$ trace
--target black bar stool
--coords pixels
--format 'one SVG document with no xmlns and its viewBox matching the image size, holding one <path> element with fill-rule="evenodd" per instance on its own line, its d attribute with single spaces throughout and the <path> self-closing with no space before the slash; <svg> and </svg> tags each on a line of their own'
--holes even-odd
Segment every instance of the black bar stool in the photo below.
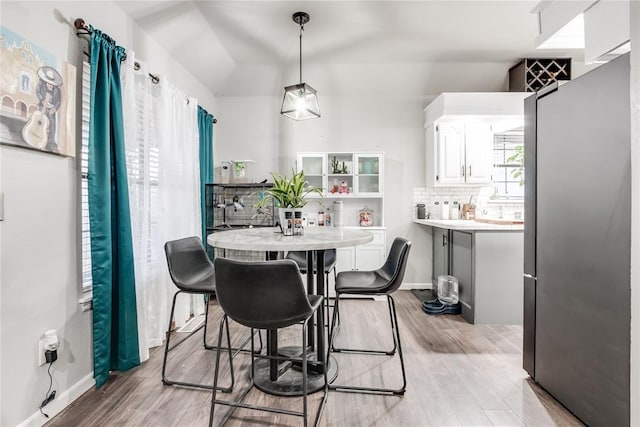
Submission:
<svg viewBox="0 0 640 427">
<path fill-rule="evenodd" d="M 166 333 L 165 346 L 162 369 L 162 382 L 167 385 L 175 385 L 211 389 L 211 385 L 172 380 L 167 377 L 166 372 L 168 353 L 188 339 L 204 327 L 203 345 L 208 349 L 215 348 L 208 345 L 206 340 L 209 309 L 209 299 L 216 291 L 214 267 L 207 255 L 199 237 L 188 237 L 165 243 L 165 252 L 170 276 L 174 284 L 178 287 L 178 291 L 174 294 L 168 328 Z M 177 297 L 180 293 L 193 294 L 201 294 L 205 296 L 205 323 L 170 347 L 171 330 Z M 219 389 L 224 392 L 232 392 L 234 381 L 232 360 L 233 358 L 228 324 L 226 329 L 227 347 L 231 372 L 231 385 Z"/>
<path fill-rule="evenodd" d="M 336 283 L 336 297 L 329 341 L 329 353 L 336 352 L 382 355 L 394 356 L 397 350 L 400 360 L 403 384 L 400 388 L 395 389 L 368 387 L 360 387 L 345 385 L 330 385 L 330 390 L 343 391 L 350 391 L 370 393 L 404 395 L 406 388 L 406 376 L 394 299 L 391 294 L 397 290 L 401 284 L 403 279 L 409 252 L 411 247 L 411 242 L 402 238 L 395 238 L 386 261 L 382 267 L 373 271 L 347 271 L 338 273 Z M 336 330 L 336 321 L 339 314 L 339 305 L 340 297 L 346 295 L 355 295 L 386 296 L 388 305 L 394 342 L 394 348 L 388 351 L 383 351 L 364 349 L 355 349 L 337 348 L 333 346 Z"/>
<path fill-rule="evenodd" d="M 228 326 L 228 318 L 251 329 L 251 337 L 256 329 L 274 330 L 294 325 L 302 325 L 302 356 L 298 358 L 291 358 L 274 355 L 262 355 L 251 352 L 251 361 L 250 384 L 237 401 L 225 401 L 217 399 L 220 358 L 220 350 L 216 354 L 213 389 L 209 425 L 212 427 L 216 405 L 224 405 L 233 407 L 221 421 L 222 426 L 237 407 L 302 417 L 305 427 L 308 423 L 307 392 L 307 329 L 309 321 L 322 304 L 323 297 L 319 295 L 307 295 L 298 267 L 293 260 L 280 260 L 264 262 L 244 262 L 221 258 L 216 258 L 215 265 L 217 288 L 217 299 L 224 313 L 220 323 L 217 349 L 221 349 L 223 328 Z M 295 411 L 282 408 L 259 406 L 243 403 L 244 397 L 253 389 L 256 370 L 255 362 L 256 358 L 297 362 L 301 362 L 303 398 L 303 411 Z M 328 387 L 326 366 L 324 370 L 324 396 L 319 406 L 314 425 L 318 424 L 326 403 Z M 251 343 L 252 351 L 254 344 L 252 338 Z M 327 365 L 324 360 L 318 362 Z"/>
</svg>

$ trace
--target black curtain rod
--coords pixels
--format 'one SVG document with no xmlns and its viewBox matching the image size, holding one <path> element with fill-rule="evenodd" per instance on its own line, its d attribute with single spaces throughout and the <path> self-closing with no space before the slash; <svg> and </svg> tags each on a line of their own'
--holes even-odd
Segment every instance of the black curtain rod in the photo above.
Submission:
<svg viewBox="0 0 640 427">
<path fill-rule="evenodd" d="M 81 17 L 74 20 L 74 26 L 76 29 L 76 36 L 86 35 L 90 35 L 92 32 L 91 26 L 90 28 Z M 160 77 L 154 74 L 148 73 L 149 76 L 154 84 L 158 84 L 160 81 Z M 136 61 L 134 64 L 134 68 L 136 71 L 140 69 L 140 64 Z M 218 119 L 212 118 L 213 123 L 216 124 Z M 90 58 L 90 55 L 87 51 L 83 53 Z M 123 61 L 126 60 L 126 50 L 124 58 L 123 56 Z M 187 97 L 187 104 L 189 104 L 189 100 Z"/>
<path fill-rule="evenodd" d="M 90 35 L 92 33 L 92 29 L 86 25 L 85 21 L 82 18 L 78 18 L 74 21 L 74 25 L 76 29 L 76 36 L 86 35 Z M 159 83 L 160 77 L 154 74 L 148 73 L 149 76 L 154 84 Z M 140 65 L 138 62 L 134 62 L 134 70 L 140 70 Z M 122 61 L 126 60 L 126 51 L 124 56 Z M 87 56 L 91 56 L 88 53 Z"/>
</svg>

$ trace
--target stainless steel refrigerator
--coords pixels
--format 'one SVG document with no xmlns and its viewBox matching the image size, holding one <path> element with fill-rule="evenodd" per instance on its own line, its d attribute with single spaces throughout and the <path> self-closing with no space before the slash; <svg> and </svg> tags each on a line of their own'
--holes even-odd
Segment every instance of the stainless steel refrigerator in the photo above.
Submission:
<svg viewBox="0 0 640 427">
<path fill-rule="evenodd" d="M 630 260 L 631 188 L 630 139 L 630 66 L 627 54 L 599 67 L 564 85 L 551 87 L 525 100 L 525 290 L 523 365 L 531 377 L 587 425 L 628 425 L 630 413 Z"/>
</svg>

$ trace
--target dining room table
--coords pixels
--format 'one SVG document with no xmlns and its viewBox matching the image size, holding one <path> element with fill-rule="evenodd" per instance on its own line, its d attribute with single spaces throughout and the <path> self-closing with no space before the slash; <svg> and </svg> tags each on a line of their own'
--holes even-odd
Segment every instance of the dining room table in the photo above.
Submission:
<svg viewBox="0 0 640 427">
<path fill-rule="evenodd" d="M 328 227 L 306 227 L 302 235 L 284 235 L 278 227 L 256 227 L 252 228 L 235 229 L 212 233 L 207 236 L 207 244 L 215 248 L 245 251 L 264 251 L 267 260 L 277 258 L 274 254 L 283 254 L 289 251 L 303 251 L 307 253 L 307 282 L 307 294 L 325 295 L 324 259 L 326 250 L 355 246 L 371 242 L 374 237 L 372 233 L 362 228 Z M 299 356 L 303 350 L 309 352 L 307 392 L 311 393 L 325 388 L 324 369 L 327 369 L 327 378 L 330 383 L 337 375 L 338 369 L 337 362 L 332 358 L 327 359 L 326 364 L 321 362 L 327 358 L 323 323 L 324 315 L 324 303 L 316 312 L 316 321 L 311 320 L 308 330 L 308 349 L 303 349 L 299 346 L 278 347 L 278 330 L 267 330 L 267 354 L 271 356 Z M 302 394 L 302 376 L 298 365 L 288 362 L 273 360 L 262 360 L 257 365 L 254 379 L 256 386 L 263 391 L 275 395 L 290 396 Z M 315 269 L 314 263 L 320 267 Z"/>
</svg>

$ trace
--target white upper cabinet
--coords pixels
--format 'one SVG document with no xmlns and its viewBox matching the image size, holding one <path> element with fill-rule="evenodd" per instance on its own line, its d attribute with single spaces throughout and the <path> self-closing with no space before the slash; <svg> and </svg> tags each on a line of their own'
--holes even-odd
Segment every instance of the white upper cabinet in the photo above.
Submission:
<svg viewBox="0 0 640 427">
<path fill-rule="evenodd" d="M 327 157 L 325 153 L 306 153 L 303 155 L 298 154 L 297 159 L 297 169 L 304 171 L 306 181 L 308 181 L 310 186 L 311 186 L 323 189 L 323 193 L 327 191 Z M 320 197 L 320 196 L 312 193 L 307 197 Z"/>
<path fill-rule="evenodd" d="M 383 153 L 324 152 L 326 153 L 297 153 L 297 169 L 304 171 L 306 179 L 311 186 L 322 188 L 324 197 L 331 198 L 383 198 L 384 168 L 384 157 Z"/>
<path fill-rule="evenodd" d="M 492 180 L 493 158 L 493 134 L 491 125 L 483 122 L 465 122 L 465 178 L 467 183 L 478 184 L 490 183 Z"/>
<path fill-rule="evenodd" d="M 437 97 L 425 110 L 426 167 L 426 187 L 466 186 L 490 184 L 492 180 L 493 160 L 493 142 L 495 126 L 503 130 L 523 126 L 524 98 L 531 94 L 511 92 L 505 93 L 445 93 Z"/>
<path fill-rule="evenodd" d="M 457 184 L 464 183 L 464 162 L 465 140 L 465 127 L 463 122 L 454 122 L 452 123 L 441 123 L 436 125 L 437 145 L 436 149 L 437 155 L 437 161 L 436 182 L 441 185 Z"/>
<path fill-rule="evenodd" d="M 356 196 L 361 197 L 382 197 L 383 193 L 383 186 L 382 171 L 384 167 L 383 163 L 384 159 L 381 153 L 364 154 L 360 153 L 354 153 L 355 179 L 354 187 Z"/>
<path fill-rule="evenodd" d="M 493 136 L 490 124 L 460 120 L 450 122 L 444 121 L 435 123 L 436 142 L 435 153 L 436 162 L 435 175 L 433 186 L 450 186 L 470 184 L 486 184 L 491 182 L 492 158 L 492 148 Z M 428 127 L 427 132 L 431 131 Z"/>
</svg>

